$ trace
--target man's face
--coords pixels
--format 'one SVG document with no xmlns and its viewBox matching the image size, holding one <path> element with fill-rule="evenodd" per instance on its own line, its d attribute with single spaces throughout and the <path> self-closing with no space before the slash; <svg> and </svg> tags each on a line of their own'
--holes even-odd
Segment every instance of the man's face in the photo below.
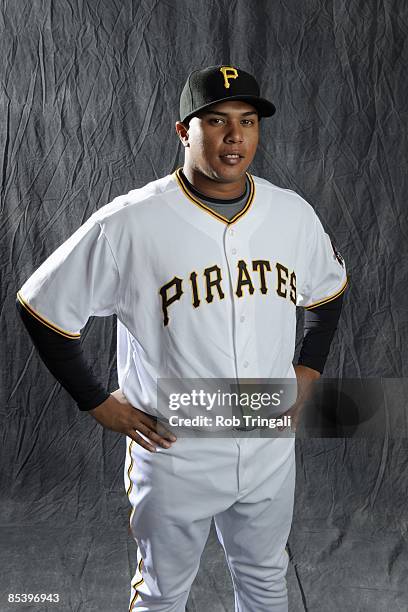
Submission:
<svg viewBox="0 0 408 612">
<path fill-rule="evenodd" d="M 257 148 L 259 137 L 259 119 L 255 107 L 243 101 L 226 101 L 215 104 L 190 120 L 189 127 L 187 132 L 186 161 L 193 170 L 214 181 L 225 183 L 232 183 L 241 180 L 254 157 Z"/>
</svg>

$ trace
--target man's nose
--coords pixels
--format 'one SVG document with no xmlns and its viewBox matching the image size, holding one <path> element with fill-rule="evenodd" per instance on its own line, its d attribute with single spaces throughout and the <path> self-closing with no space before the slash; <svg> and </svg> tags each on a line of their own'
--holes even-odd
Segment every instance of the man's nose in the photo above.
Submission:
<svg viewBox="0 0 408 612">
<path fill-rule="evenodd" d="M 238 142 L 243 142 L 244 138 L 242 125 L 238 122 L 232 122 L 228 125 L 229 129 L 227 131 L 225 138 L 226 142 L 231 142 L 229 143 Z"/>
</svg>

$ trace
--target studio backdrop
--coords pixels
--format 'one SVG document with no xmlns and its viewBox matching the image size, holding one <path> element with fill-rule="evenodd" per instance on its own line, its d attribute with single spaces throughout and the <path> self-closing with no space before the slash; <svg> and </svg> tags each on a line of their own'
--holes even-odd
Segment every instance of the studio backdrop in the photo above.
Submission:
<svg viewBox="0 0 408 612">
<path fill-rule="evenodd" d="M 293 0 L 114 0 L 3 0 L 0 5 L 0 141 L 1 355 L 0 608 L 3 612 L 52 610 L 116 612 L 127 609 L 131 578 L 136 568 L 136 546 L 128 530 L 129 505 L 123 481 L 125 437 L 102 428 L 89 414 L 82 412 L 43 366 L 16 313 L 16 292 L 37 267 L 95 211 L 116 197 L 175 170 L 184 158 L 174 128 L 181 89 L 191 69 L 217 64 L 236 65 L 256 75 L 263 95 L 276 103 L 276 116 L 261 122 L 261 143 L 251 172 L 304 197 L 314 208 L 345 259 L 350 281 L 339 326 L 324 373 L 326 378 L 364 381 L 358 398 L 343 390 L 353 407 L 349 422 L 333 397 L 319 415 L 320 436 L 300 436 L 297 442 L 297 483 L 295 513 L 289 544 L 288 590 L 291 612 L 377 612 L 407 610 L 407 414 L 408 329 L 407 184 L 408 17 L 406 4 L 397 1 Z M 220 546 L 211 533 L 189 600 L 188 611 L 231 612 L 234 608 L 231 583 Z M 82 335 L 88 362 L 112 392 L 116 387 L 116 320 L 112 318 L 91 318 Z M 20 604 L 9 598 L 14 593 L 59 593 L 59 602 Z M 360 425 L 376 413 L 376 426 L 361 433 Z M 299 312 L 299 346 L 303 314 Z"/>
</svg>

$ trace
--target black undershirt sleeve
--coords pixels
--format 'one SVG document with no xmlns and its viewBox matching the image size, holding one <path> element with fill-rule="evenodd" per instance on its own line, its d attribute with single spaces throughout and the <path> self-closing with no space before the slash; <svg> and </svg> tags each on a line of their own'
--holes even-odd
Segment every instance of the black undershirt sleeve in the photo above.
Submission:
<svg viewBox="0 0 408 612">
<path fill-rule="evenodd" d="M 80 339 L 69 339 L 43 325 L 21 305 L 17 299 L 16 304 L 20 316 L 41 358 L 49 370 L 77 403 L 80 410 L 85 411 L 96 407 L 108 398 L 110 394 L 96 378 L 85 358 Z"/>
<path fill-rule="evenodd" d="M 325 304 L 309 310 L 305 310 L 304 327 L 304 337 L 298 362 L 299 365 L 304 365 L 322 373 L 327 359 L 333 337 L 336 330 L 342 307 L 344 294 L 342 293 L 339 297 Z"/>
</svg>

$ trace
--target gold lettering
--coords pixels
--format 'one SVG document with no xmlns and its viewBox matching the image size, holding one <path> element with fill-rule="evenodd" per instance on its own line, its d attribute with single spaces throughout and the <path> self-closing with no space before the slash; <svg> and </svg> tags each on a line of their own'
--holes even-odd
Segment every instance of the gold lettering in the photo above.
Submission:
<svg viewBox="0 0 408 612">
<path fill-rule="evenodd" d="M 286 283 L 287 283 L 289 272 L 287 268 L 280 263 L 276 263 L 276 267 L 278 275 L 277 283 L 277 287 L 276 291 L 279 296 L 285 298 L 287 295 Z"/>
<path fill-rule="evenodd" d="M 243 294 L 242 289 L 243 286 L 248 286 L 249 293 L 252 295 L 254 292 L 254 287 L 251 280 L 246 264 L 244 260 L 239 260 L 237 265 L 238 267 L 238 277 L 236 293 L 237 297 L 242 297 Z"/>
<path fill-rule="evenodd" d="M 190 275 L 190 280 L 192 289 L 193 299 L 192 303 L 194 307 L 195 308 L 196 308 L 200 305 L 200 301 L 198 292 L 197 279 L 197 274 L 194 270 Z"/>
<path fill-rule="evenodd" d="M 290 300 L 294 303 L 292 304 L 296 305 L 297 301 L 296 280 L 296 275 L 294 271 L 293 270 L 290 276 Z"/>
<path fill-rule="evenodd" d="M 220 68 L 220 72 L 223 74 L 224 80 L 224 87 L 229 90 L 230 86 L 229 79 L 234 79 L 238 78 L 238 72 L 235 68 L 228 66 L 224 66 Z"/>
<path fill-rule="evenodd" d="M 204 274 L 206 281 L 206 299 L 207 303 L 211 303 L 214 298 L 212 291 L 212 287 L 216 287 L 218 291 L 219 298 L 222 299 L 224 298 L 224 294 L 221 287 L 222 276 L 221 275 L 221 269 L 215 265 L 205 269 Z M 215 272 L 215 278 L 211 280 L 211 275 Z"/>
<path fill-rule="evenodd" d="M 162 303 L 163 319 L 164 326 L 167 326 L 169 322 L 168 308 L 171 304 L 180 299 L 183 293 L 182 286 L 182 279 L 175 276 L 173 279 L 161 287 L 159 291 L 162 299 Z M 173 295 L 169 295 L 169 291 L 174 287 L 175 291 Z"/>
<path fill-rule="evenodd" d="M 270 261 L 266 260 L 254 260 L 253 263 L 253 271 L 259 271 L 260 279 L 260 290 L 262 294 L 266 294 L 268 290 L 267 288 L 265 274 L 265 270 L 271 271 Z"/>
</svg>

